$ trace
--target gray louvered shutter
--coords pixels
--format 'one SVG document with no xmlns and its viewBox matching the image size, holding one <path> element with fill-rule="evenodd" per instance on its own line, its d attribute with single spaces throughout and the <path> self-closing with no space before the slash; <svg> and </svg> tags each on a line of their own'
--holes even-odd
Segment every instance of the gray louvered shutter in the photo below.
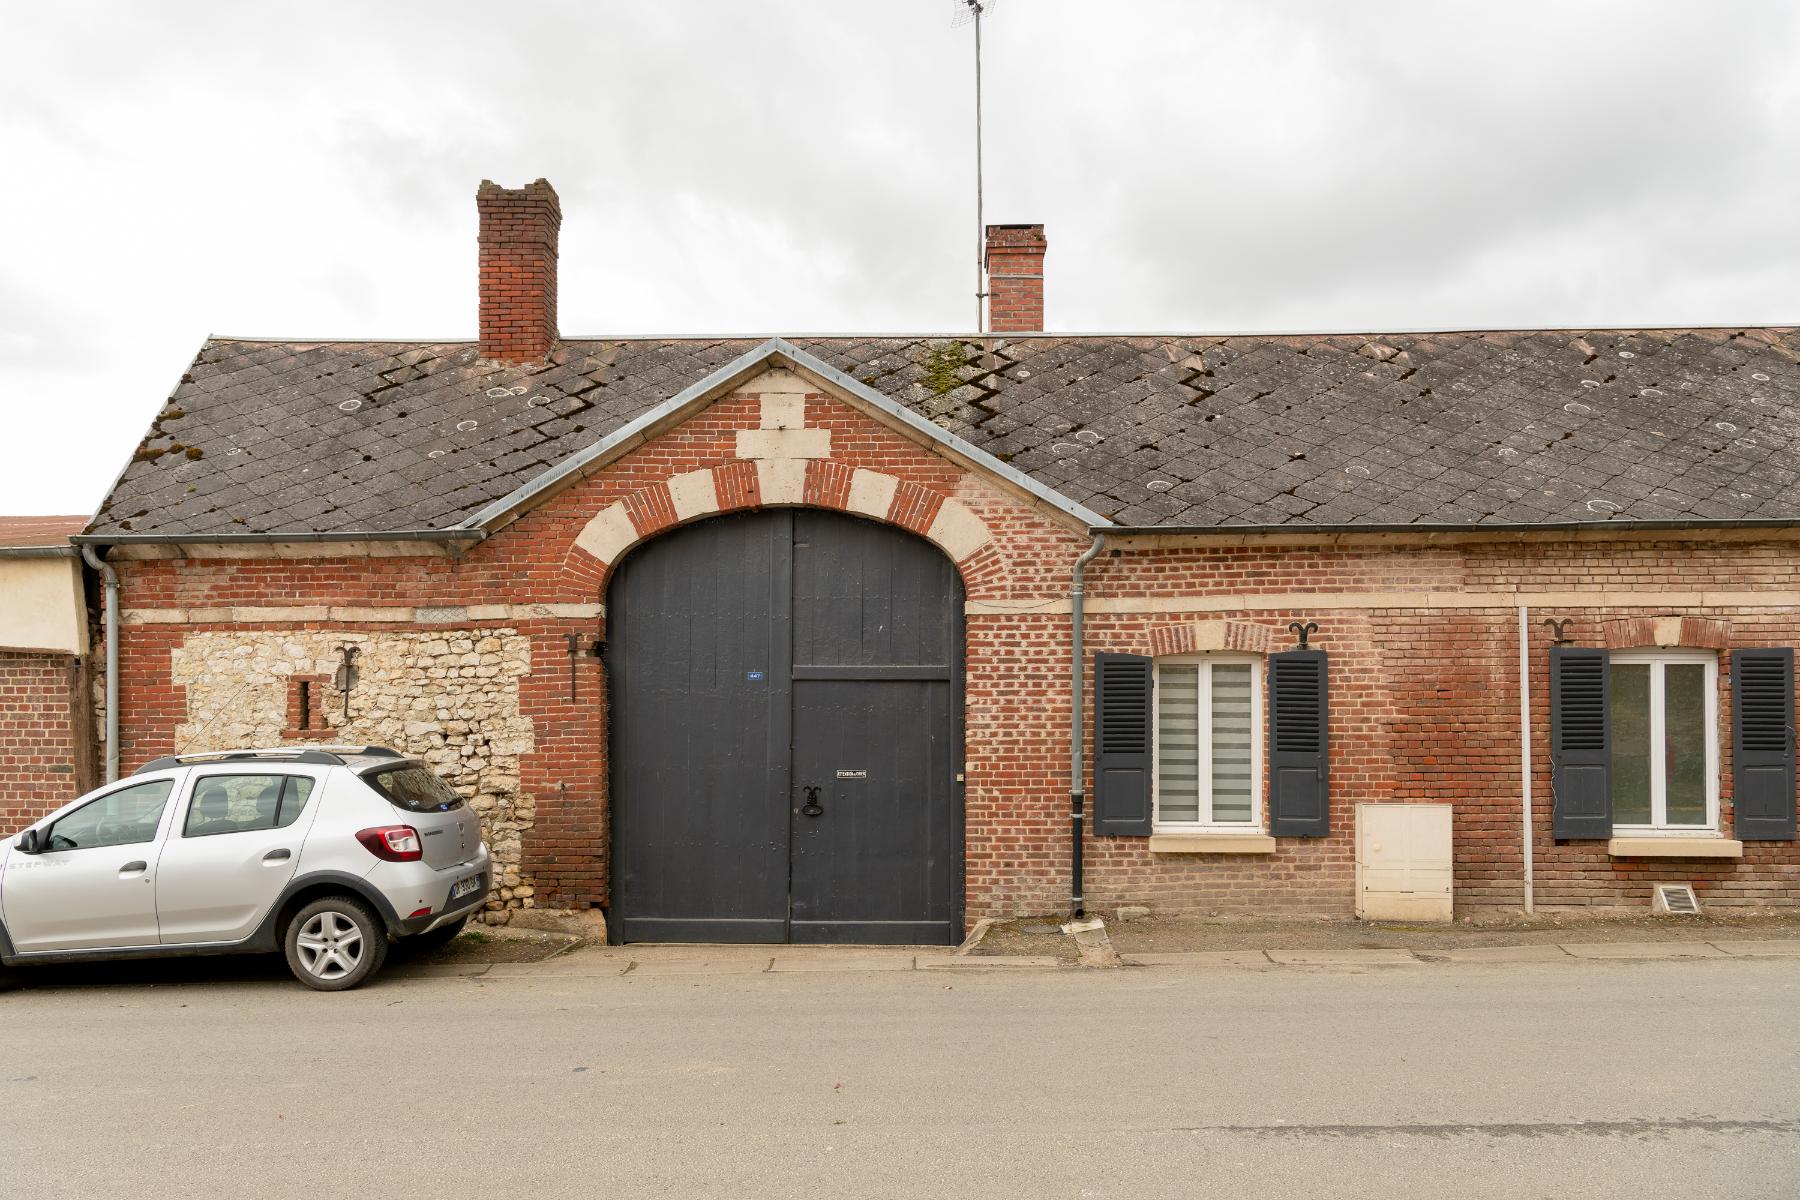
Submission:
<svg viewBox="0 0 1800 1200">
<path fill-rule="evenodd" d="M 1796 838 L 1796 789 L 1794 651 L 1788 648 L 1737 650 L 1732 654 L 1735 836 L 1741 840 L 1787 840 Z"/>
<path fill-rule="evenodd" d="M 1278 837 L 1321 837 L 1329 835 L 1328 737 L 1329 715 L 1327 652 L 1320 650 L 1298 650 L 1272 654 L 1269 659 L 1269 697 L 1270 833 Z"/>
<path fill-rule="evenodd" d="M 1135 655 L 1100 653 L 1095 656 L 1095 705 L 1094 832 L 1096 836 L 1148 836 L 1152 830 L 1152 659 Z"/>
<path fill-rule="evenodd" d="M 1609 654 L 1604 649 L 1552 646 L 1550 662 L 1551 686 L 1552 833 L 1558 839 L 1610 838 L 1612 831 L 1611 794 L 1610 709 L 1611 692 Z"/>
</svg>

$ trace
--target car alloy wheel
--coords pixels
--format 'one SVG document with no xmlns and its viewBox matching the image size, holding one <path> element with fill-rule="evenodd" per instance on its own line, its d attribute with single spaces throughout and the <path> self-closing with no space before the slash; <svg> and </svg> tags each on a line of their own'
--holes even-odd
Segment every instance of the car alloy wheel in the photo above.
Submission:
<svg viewBox="0 0 1800 1200">
<path fill-rule="evenodd" d="M 302 908 L 291 920 L 285 939 L 288 966 L 299 981 L 316 990 L 346 990 L 358 986 L 379 969 L 388 951 L 386 929 L 364 904 L 347 896 L 325 897 Z"/>
<path fill-rule="evenodd" d="M 326 911 L 316 915 L 301 928 L 296 940 L 297 951 L 303 967 L 316 978 L 335 983 L 352 974 L 362 962 L 364 935 L 355 922 L 338 912 Z"/>
</svg>

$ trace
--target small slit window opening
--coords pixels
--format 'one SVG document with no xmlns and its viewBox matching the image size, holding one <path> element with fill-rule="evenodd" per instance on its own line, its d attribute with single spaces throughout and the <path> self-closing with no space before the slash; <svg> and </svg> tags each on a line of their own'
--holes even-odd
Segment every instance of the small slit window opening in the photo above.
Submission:
<svg viewBox="0 0 1800 1200">
<path fill-rule="evenodd" d="M 1261 661 L 1250 657 L 1209 655 L 1160 659 L 1156 663 L 1155 700 L 1155 828 L 1172 831 L 1217 830 L 1253 832 L 1261 830 L 1261 732 L 1262 728 Z"/>
<path fill-rule="evenodd" d="M 1611 655 L 1612 782 L 1611 805 L 1616 835 L 1707 833 L 1718 831 L 1719 786 L 1718 655 L 1704 651 L 1627 651 Z"/>
</svg>

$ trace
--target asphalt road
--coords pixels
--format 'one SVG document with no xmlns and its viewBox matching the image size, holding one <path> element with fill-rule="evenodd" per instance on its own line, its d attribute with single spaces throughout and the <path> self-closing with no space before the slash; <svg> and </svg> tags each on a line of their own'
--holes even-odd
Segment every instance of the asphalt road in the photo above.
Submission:
<svg viewBox="0 0 1800 1200">
<path fill-rule="evenodd" d="M 349 995 L 316 996 L 259 967 L 205 964 L 66 973 L 0 999 L 0 1195 L 8 1197 L 764 1197 L 1285 1197 L 1730 1198 L 1800 1196 L 1800 959 L 1672 962 L 1027 972 L 392 979 Z"/>
</svg>

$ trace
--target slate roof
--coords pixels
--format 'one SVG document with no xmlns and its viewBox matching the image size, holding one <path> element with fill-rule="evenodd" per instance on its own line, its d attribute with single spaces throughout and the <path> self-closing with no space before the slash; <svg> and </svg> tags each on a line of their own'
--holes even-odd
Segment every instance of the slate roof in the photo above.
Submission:
<svg viewBox="0 0 1800 1200">
<path fill-rule="evenodd" d="M 1303 527 L 1800 520 L 1800 329 L 1782 328 L 1285 336 L 1063 336 L 961 337 L 794 337 L 794 344 L 1118 525 L 1133 527 Z M 304 531 L 336 533 L 447 529 L 761 343 L 761 338 L 565 340 L 547 363 L 520 369 L 482 360 L 472 343 L 277 342 L 218 338 L 207 341 L 90 526 L 90 534 L 207 536 Z"/>
</svg>

